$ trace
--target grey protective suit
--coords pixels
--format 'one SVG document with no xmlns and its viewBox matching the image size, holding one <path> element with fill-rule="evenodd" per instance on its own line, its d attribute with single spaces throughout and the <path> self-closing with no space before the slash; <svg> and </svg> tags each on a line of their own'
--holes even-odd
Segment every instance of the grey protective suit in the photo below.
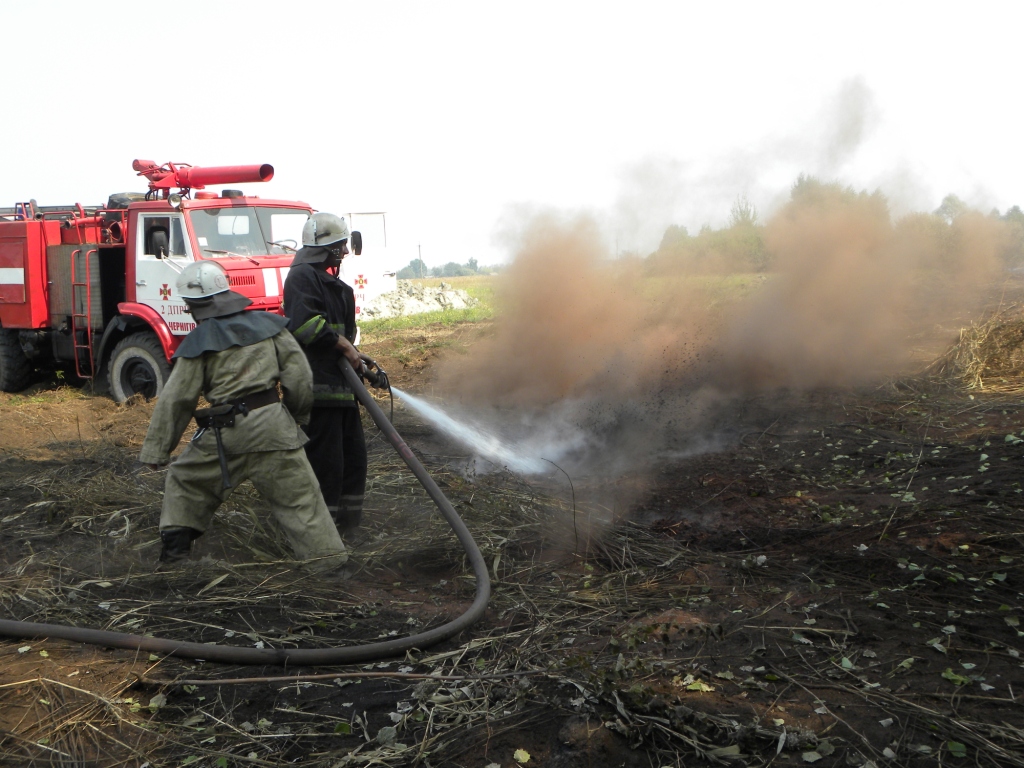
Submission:
<svg viewBox="0 0 1024 768">
<path fill-rule="evenodd" d="M 344 545 L 329 514 L 302 446 L 308 441 L 298 424 L 308 421 L 312 404 L 312 374 L 303 352 L 289 331 L 269 328 L 266 315 L 255 332 L 247 332 L 248 312 L 230 317 L 205 320 L 193 332 L 202 345 L 183 343 L 181 349 L 191 348 L 196 356 L 176 357 L 175 365 L 157 404 L 138 460 L 148 464 L 166 464 L 192 417 L 201 394 L 212 404 L 224 403 L 275 387 L 280 382 L 284 400 L 235 416 L 235 426 L 222 429 L 222 437 L 233 487 L 248 478 L 271 507 L 298 559 L 323 558 L 316 566 L 327 568 L 343 564 L 347 558 Z M 167 472 L 160 528 L 188 527 L 205 532 L 215 511 L 233 489 L 223 490 L 215 436 L 211 428 L 189 445 Z"/>
</svg>

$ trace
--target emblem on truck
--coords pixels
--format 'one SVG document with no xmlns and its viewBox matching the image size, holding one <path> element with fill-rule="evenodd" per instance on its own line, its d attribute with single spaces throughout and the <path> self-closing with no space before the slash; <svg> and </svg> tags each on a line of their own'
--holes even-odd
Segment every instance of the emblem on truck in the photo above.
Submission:
<svg viewBox="0 0 1024 768">
<path fill-rule="evenodd" d="M 162 300 L 169 300 L 171 295 L 171 291 L 168 284 L 163 284 L 159 291 Z"/>
<path fill-rule="evenodd" d="M 360 274 L 354 282 L 356 287 L 360 288 L 364 288 L 368 282 L 364 276 Z"/>
</svg>

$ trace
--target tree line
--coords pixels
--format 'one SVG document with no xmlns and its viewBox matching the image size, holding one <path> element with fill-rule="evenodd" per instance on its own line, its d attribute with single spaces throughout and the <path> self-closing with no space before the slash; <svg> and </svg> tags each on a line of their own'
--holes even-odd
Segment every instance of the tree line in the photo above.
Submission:
<svg viewBox="0 0 1024 768">
<path fill-rule="evenodd" d="M 432 268 L 428 267 L 422 259 L 417 258 L 413 260 L 405 267 L 399 270 L 396 275 L 398 279 L 410 279 L 430 277 L 454 277 L 492 274 L 498 271 L 497 267 L 480 266 L 476 258 L 471 258 L 464 264 L 459 264 L 455 262 L 449 262 L 441 266 L 437 266 Z"/>
<path fill-rule="evenodd" d="M 890 214 L 888 200 L 880 191 L 870 193 L 834 182 L 823 182 L 811 176 L 801 175 L 791 188 L 789 200 L 773 220 L 819 212 L 825 217 L 843 209 L 856 209 L 863 215 L 896 232 L 911 231 L 922 233 L 941 251 L 951 238 L 954 226 L 962 217 L 982 216 L 997 226 L 1001 240 L 1001 256 L 1008 267 L 1024 266 L 1024 211 L 1015 205 L 1002 214 L 996 208 L 986 215 L 976 211 L 954 194 L 947 195 L 937 209 L 930 213 L 914 213 L 893 221 Z M 651 262 L 684 261 L 693 268 L 717 271 L 721 269 L 759 272 L 771 269 L 774 257 L 768 230 L 772 223 L 762 223 L 754 206 L 744 197 L 739 197 L 732 207 L 728 224 L 718 230 L 704 225 L 696 235 L 691 235 L 685 226 L 672 225 L 667 228 L 658 248 L 650 257 Z"/>
</svg>

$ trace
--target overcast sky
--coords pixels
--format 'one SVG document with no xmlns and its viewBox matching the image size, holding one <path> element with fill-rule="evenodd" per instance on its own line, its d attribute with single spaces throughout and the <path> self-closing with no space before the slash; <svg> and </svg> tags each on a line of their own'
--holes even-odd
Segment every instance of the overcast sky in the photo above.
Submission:
<svg viewBox="0 0 1024 768">
<path fill-rule="evenodd" d="M 499 236 L 536 208 L 594 212 L 619 250 L 653 250 L 667 224 L 723 224 L 737 195 L 749 197 L 764 218 L 782 200 L 799 172 L 888 193 L 895 212 L 934 209 L 949 191 L 986 210 L 1024 203 L 1020 42 L 1024 5 L 1019 2 L 696 3 L 672 2 L 237 2 L 36 2 L 2 4 L 4 101 L 0 116 L 0 206 L 35 197 L 41 205 L 103 202 L 111 192 L 145 188 L 130 170 L 134 157 L 206 165 L 271 163 L 277 171 L 272 183 L 246 187 L 260 196 L 303 200 L 324 211 L 387 210 L 390 260 L 400 267 L 416 256 L 419 243 L 428 266 L 475 257 L 483 264 L 508 259 L 508 243 Z"/>
</svg>

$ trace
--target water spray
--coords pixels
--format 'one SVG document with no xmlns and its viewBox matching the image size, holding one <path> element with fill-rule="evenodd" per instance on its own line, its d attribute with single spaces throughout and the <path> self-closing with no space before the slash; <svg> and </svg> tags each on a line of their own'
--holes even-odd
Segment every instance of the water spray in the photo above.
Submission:
<svg viewBox="0 0 1024 768">
<path fill-rule="evenodd" d="M 408 406 L 441 431 L 481 456 L 496 464 L 506 467 L 512 471 L 521 474 L 539 474 L 549 470 L 549 465 L 541 458 L 523 456 L 523 447 L 508 444 L 495 435 L 486 433 L 480 427 L 459 422 L 438 408 L 417 397 L 411 395 L 396 387 L 392 387 L 392 391 Z"/>
</svg>

